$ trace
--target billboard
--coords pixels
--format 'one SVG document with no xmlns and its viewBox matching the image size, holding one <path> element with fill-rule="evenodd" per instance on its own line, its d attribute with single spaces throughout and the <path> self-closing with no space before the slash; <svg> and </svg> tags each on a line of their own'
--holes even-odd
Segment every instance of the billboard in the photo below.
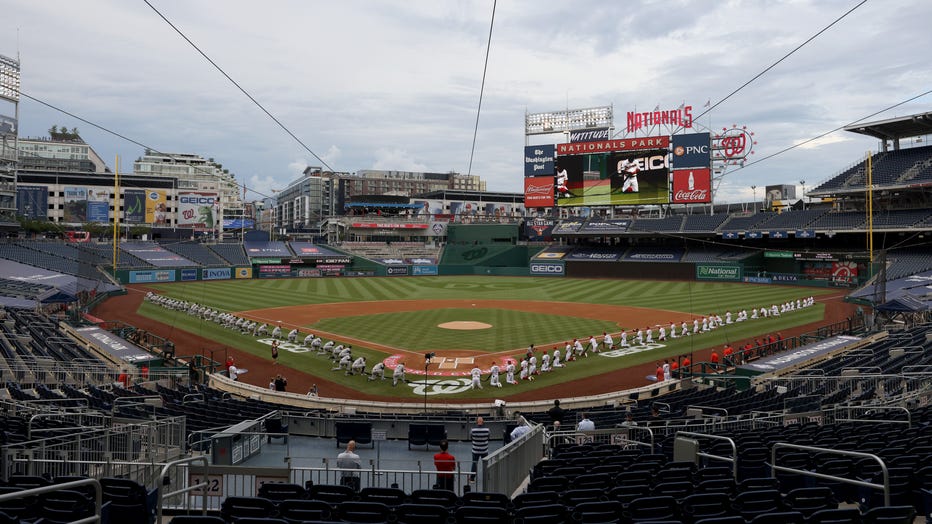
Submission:
<svg viewBox="0 0 932 524">
<path fill-rule="evenodd" d="M 146 216 L 145 212 L 146 206 L 146 191 L 137 189 L 126 189 L 123 194 L 123 203 L 124 215 L 123 222 L 130 224 L 140 224 L 145 222 Z"/>
<path fill-rule="evenodd" d="M 555 156 L 555 145 L 544 145 L 526 146 L 524 154 L 525 158 L 525 176 L 527 177 L 552 175 L 553 171 L 553 167 Z"/>
<path fill-rule="evenodd" d="M 97 188 L 87 188 L 87 208 L 86 213 L 87 221 L 98 223 L 105 223 L 109 222 L 109 190 Z"/>
<path fill-rule="evenodd" d="M 63 221 L 70 223 L 82 223 L 87 221 L 87 189 L 84 187 L 63 187 L 64 197 Z"/>
<path fill-rule="evenodd" d="M 742 266 L 736 265 L 725 265 L 721 264 L 717 265 L 709 264 L 696 264 L 696 280 L 715 281 L 741 281 L 743 276 Z"/>
<path fill-rule="evenodd" d="M 48 188 L 44 186 L 39 186 L 17 185 L 17 214 L 28 219 L 46 219 L 48 215 Z"/>
<path fill-rule="evenodd" d="M 524 181 L 524 200 L 526 208 L 551 207 L 554 205 L 554 178 L 552 177 L 526 177 Z"/>
<path fill-rule="evenodd" d="M 565 276 L 565 265 L 561 262 L 538 262 L 534 261 L 529 266 L 530 274 L 536 276 Z"/>
<path fill-rule="evenodd" d="M 672 195 L 671 202 L 675 204 L 704 203 L 708 203 L 712 201 L 711 190 L 711 169 L 707 168 L 679 169 L 674 169 L 672 173 Z"/>
<path fill-rule="evenodd" d="M 180 227 L 190 227 L 197 231 L 211 231 L 216 228 L 215 205 L 218 196 L 216 192 L 178 192 L 178 204 L 177 225 Z"/>
<path fill-rule="evenodd" d="M 145 223 L 161 225 L 167 224 L 168 220 L 168 213 L 166 192 L 163 190 L 147 190 L 145 204 Z"/>
<path fill-rule="evenodd" d="M 671 145 L 671 152 L 673 153 L 672 166 L 675 169 L 688 168 L 708 168 L 711 164 L 711 137 L 710 133 L 697 133 L 691 134 L 673 135 Z"/>
<path fill-rule="evenodd" d="M 669 203 L 669 177 L 670 157 L 667 149 L 650 149 L 646 150 L 613 151 L 608 153 L 562 156 L 557 159 L 556 195 L 558 206 L 635 205 L 660 204 Z"/>
</svg>

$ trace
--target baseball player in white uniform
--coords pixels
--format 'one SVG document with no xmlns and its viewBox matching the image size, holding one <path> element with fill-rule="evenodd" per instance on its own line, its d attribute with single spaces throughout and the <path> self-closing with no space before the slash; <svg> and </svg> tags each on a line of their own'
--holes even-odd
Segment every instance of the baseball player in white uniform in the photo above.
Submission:
<svg viewBox="0 0 932 524">
<path fill-rule="evenodd" d="M 522 359 L 520 365 L 520 372 L 519 376 L 520 380 L 529 380 L 528 369 L 528 359 Z"/>
<path fill-rule="evenodd" d="M 638 181 L 637 177 L 640 169 L 638 163 L 625 159 L 618 162 L 617 167 L 617 173 L 624 178 L 621 192 L 626 193 L 637 193 L 639 189 Z"/>
<path fill-rule="evenodd" d="M 593 353 L 599 353 L 599 344 L 595 336 L 590 336 L 589 341 L 589 350 L 590 348 Z"/>
<path fill-rule="evenodd" d="M 551 371 L 551 358 L 548 353 L 544 353 L 541 358 L 542 362 L 540 372 L 547 372 Z"/>
<path fill-rule="evenodd" d="M 528 377 L 538 374 L 537 367 L 537 357 L 532 355 L 528 361 Z"/>
<path fill-rule="evenodd" d="M 297 341 L 298 331 L 297 329 L 293 329 L 288 333 L 287 338 L 288 342 L 294 343 Z"/>
<path fill-rule="evenodd" d="M 636 332 L 635 336 L 635 340 L 638 346 L 639 345 L 643 345 L 644 343 L 644 334 L 643 330 L 639 328 Z"/>
<path fill-rule="evenodd" d="M 354 361 L 352 365 L 351 370 L 346 375 L 352 375 L 357 373 L 360 374 L 365 374 L 365 369 L 366 361 L 365 357 L 361 356 Z"/>
<path fill-rule="evenodd" d="M 501 388 L 502 386 L 500 379 L 500 367 L 494 362 L 490 368 L 490 378 L 489 382 L 491 387 L 496 387 Z"/>
<path fill-rule="evenodd" d="M 606 351 L 611 351 L 614 347 L 614 342 L 610 333 L 604 332 L 603 335 L 603 346 Z"/>
<path fill-rule="evenodd" d="M 677 338 L 677 328 L 675 322 L 671 321 L 669 329 L 670 330 L 670 334 L 673 339 Z"/>
<path fill-rule="evenodd" d="M 646 335 L 645 344 L 649 344 L 653 343 L 653 332 L 651 326 L 646 326 L 645 331 Z"/>
<path fill-rule="evenodd" d="M 663 325 L 658 328 L 658 342 L 662 342 L 666 341 L 666 329 Z"/>
<path fill-rule="evenodd" d="M 399 381 L 406 382 L 405 375 L 405 368 L 403 363 L 399 362 L 396 366 L 393 373 L 393 382 L 392 387 L 396 386 Z"/>
<path fill-rule="evenodd" d="M 627 332 L 623 329 L 620 334 L 620 342 L 619 346 L 623 348 L 628 347 L 629 347 L 629 345 L 627 339 Z"/>
<path fill-rule="evenodd" d="M 340 358 L 338 362 L 337 366 L 332 368 L 331 371 L 336 371 L 342 369 L 346 370 L 346 374 L 350 374 L 352 362 L 352 357 L 348 354 Z"/>
<path fill-rule="evenodd" d="M 308 334 L 303 340 L 303 346 L 307 347 L 312 345 L 314 339 L 314 335 L 312 334 Z"/>
<path fill-rule="evenodd" d="M 368 380 L 376 380 L 376 378 L 383 380 L 385 379 L 384 374 L 385 365 L 384 362 L 379 362 L 373 366 L 369 375 Z"/>
<path fill-rule="evenodd" d="M 471 389 L 483 389 L 481 382 L 481 369 L 477 366 L 470 371 L 472 381 L 471 384 Z"/>
<path fill-rule="evenodd" d="M 518 384 L 515 378 L 515 368 L 514 361 L 509 360 L 506 366 L 506 382 L 512 385 Z"/>
<path fill-rule="evenodd" d="M 271 336 L 276 339 L 282 338 L 281 337 L 282 331 L 280 326 L 276 326 L 272 331 Z"/>
<path fill-rule="evenodd" d="M 565 366 L 561 361 L 561 353 L 559 348 L 555 346 L 553 354 L 552 365 L 553 368 L 561 368 Z"/>
</svg>

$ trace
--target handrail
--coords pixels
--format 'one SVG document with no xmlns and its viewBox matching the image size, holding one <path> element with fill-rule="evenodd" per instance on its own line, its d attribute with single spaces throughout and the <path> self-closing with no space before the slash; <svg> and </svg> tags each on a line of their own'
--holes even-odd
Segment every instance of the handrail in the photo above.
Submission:
<svg viewBox="0 0 932 524">
<path fill-rule="evenodd" d="M 738 462 L 737 460 L 738 454 L 736 445 L 733 439 L 724 436 L 683 431 L 679 431 L 675 434 L 677 439 L 680 435 L 686 436 L 703 438 L 713 440 L 719 440 L 728 442 L 732 448 L 733 458 L 701 452 L 697 452 L 697 456 L 705 458 L 727 462 L 731 464 L 733 477 L 737 483 L 738 477 Z"/>
<path fill-rule="evenodd" d="M 102 489 L 99 481 L 93 478 L 88 478 L 57 484 L 53 484 L 19 491 L 11 492 L 0 495 L 0 503 L 12 500 L 29 497 L 42 494 L 75 488 L 87 485 L 93 485 L 95 492 L 95 515 L 72 521 L 71 524 L 84 524 L 97 523 L 101 522 L 102 494 Z"/>
<path fill-rule="evenodd" d="M 800 474 L 822 479 L 882 490 L 884 495 L 884 506 L 890 506 L 890 485 L 888 468 L 882 459 L 874 454 L 834 449 L 783 443 L 774 443 L 771 450 L 771 477 L 776 478 L 777 471 Z M 777 449 L 786 448 L 804 451 L 813 451 L 853 457 L 870 458 L 877 461 L 881 466 L 883 481 L 882 485 L 864 481 L 849 479 L 833 475 L 829 475 L 812 471 L 776 465 Z"/>
<path fill-rule="evenodd" d="M 27 441 L 32 441 L 33 421 L 40 418 L 50 418 L 82 416 L 94 416 L 103 418 L 103 415 L 97 412 L 55 412 L 51 413 L 39 413 L 30 417 L 27 424 Z M 81 430 L 101 428 L 106 428 L 106 425 L 94 426 L 81 425 L 81 426 L 66 428 L 45 428 L 46 430 L 57 431 L 66 431 Z"/>
<path fill-rule="evenodd" d="M 833 420 L 837 421 L 856 422 L 873 422 L 896 423 L 905 423 L 908 427 L 912 427 L 911 412 L 907 408 L 900 406 L 863 405 L 856 406 L 842 405 L 836 405 L 833 410 Z M 884 419 L 879 421 L 874 419 L 843 418 L 838 416 L 839 410 L 885 411 L 903 411 L 906 415 L 906 421 Z"/>
<path fill-rule="evenodd" d="M 157 491 L 157 513 L 155 522 L 162 522 L 162 514 L 163 498 L 194 492 L 198 489 L 202 489 L 202 509 L 201 514 L 206 516 L 208 490 L 204 489 L 210 484 L 205 480 L 193 485 L 166 493 L 163 493 L 163 489 L 170 484 L 170 477 L 168 477 L 168 472 L 170 468 L 184 464 L 189 464 L 195 462 L 201 462 L 205 472 L 203 478 L 206 479 L 209 474 L 209 467 L 208 462 L 205 456 L 195 456 L 176 460 L 168 463 L 164 465 L 158 477 L 163 480 L 159 484 Z"/>
<path fill-rule="evenodd" d="M 729 411 L 725 408 L 711 406 L 695 405 L 688 405 L 685 410 L 685 412 L 688 412 L 690 408 L 696 409 L 697 408 L 704 411 L 707 410 L 723 412 L 725 417 L 729 416 Z"/>
</svg>

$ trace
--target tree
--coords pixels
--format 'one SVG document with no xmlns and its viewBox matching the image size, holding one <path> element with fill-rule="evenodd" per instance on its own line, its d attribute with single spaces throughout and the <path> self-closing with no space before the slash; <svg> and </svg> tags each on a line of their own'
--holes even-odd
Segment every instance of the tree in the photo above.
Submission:
<svg viewBox="0 0 932 524">
<path fill-rule="evenodd" d="M 71 134 L 74 135 L 75 138 L 79 138 L 79 135 L 78 128 L 74 127 L 71 130 Z"/>
<path fill-rule="evenodd" d="M 49 133 L 51 137 L 53 137 L 58 134 L 58 127 L 55 125 L 54 125 L 49 129 Z"/>
</svg>

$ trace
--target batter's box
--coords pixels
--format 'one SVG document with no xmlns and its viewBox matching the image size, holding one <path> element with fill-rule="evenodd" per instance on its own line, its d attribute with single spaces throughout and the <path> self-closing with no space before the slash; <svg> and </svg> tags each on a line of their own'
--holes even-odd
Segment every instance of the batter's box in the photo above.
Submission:
<svg viewBox="0 0 932 524">
<path fill-rule="evenodd" d="M 474 365 L 475 361 L 475 357 L 458 357 L 454 360 L 456 360 L 456 366 L 465 365 L 469 366 Z"/>
<path fill-rule="evenodd" d="M 453 359 L 445 357 L 441 357 L 441 361 L 439 364 L 439 369 L 444 369 L 451 370 L 457 368 L 457 359 Z"/>
</svg>

